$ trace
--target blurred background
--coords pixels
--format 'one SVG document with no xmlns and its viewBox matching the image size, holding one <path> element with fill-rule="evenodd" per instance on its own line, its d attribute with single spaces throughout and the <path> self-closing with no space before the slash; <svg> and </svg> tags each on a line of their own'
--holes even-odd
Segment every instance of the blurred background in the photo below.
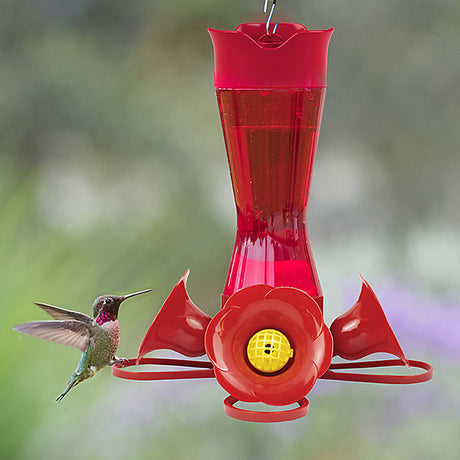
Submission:
<svg viewBox="0 0 460 460">
<path fill-rule="evenodd" d="M 262 0 L 211 1 L 159 0 L 1 0 L 0 5 L 0 306 L 2 357 L 0 371 L 0 458 L 11 459 L 276 459 L 457 459 L 460 454 L 460 327 L 458 279 L 460 272 L 460 160 L 459 151 L 460 13 L 457 0 L 279 1 L 274 20 L 300 22 L 313 29 L 335 27 L 329 51 L 328 90 L 309 204 L 309 234 L 325 297 L 325 316 L 327 324 L 353 304 L 360 290 L 359 271 L 372 284 L 408 357 L 433 362 L 436 376 L 430 383 L 405 387 L 319 381 L 309 396 L 311 413 L 301 421 L 269 425 L 238 422 L 223 415 L 224 391 L 213 381 L 137 383 L 115 379 L 108 369 L 73 390 L 60 404 L 55 402 L 78 362 L 79 351 L 12 332 L 14 324 L 47 317 L 32 302 L 41 301 L 89 313 L 94 297 L 107 293 L 121 294 L 152 287 L 152 293 L 127 302 L 120 312 L 121 338 L 119 356 L 135 356 L 141 339 L 169 292 L 188 267 L 191 271 L 188 286 L 193 301 L 210 315 L 216 314 L 235 238 L 235 212 L 213 84 L 213 53 L 206 27 L 233 29 L 241 22 L 265 21 Z"/>
</svg>

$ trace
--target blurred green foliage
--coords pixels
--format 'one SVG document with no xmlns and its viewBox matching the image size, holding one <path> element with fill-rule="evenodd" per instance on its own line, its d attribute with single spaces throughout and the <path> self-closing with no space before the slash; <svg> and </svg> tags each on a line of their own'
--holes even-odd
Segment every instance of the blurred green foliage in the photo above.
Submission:
<svg viewBox="0 0 460 460">
<path fill-rule="evenodd" d="M 10 328 L 21 321 L 46 318 L 32 303 L 37 300 L 89 312 L 94 296 L 111 292 L 119 294 L 152 287 L 154 293 L 140 297 L 122 309 L 120 356 L 134 356 L 142 336 L 173 285 L 187 268 L 192 269 L 188 287 L 193 300 L 212 316 L 217 310 L 233 244 L 235 223 L 230 183 L 213 87 L 212 47 L 205 28 L 234 28 L 239 22 L 264 21 L 261 2 L 238 0 L 232 3 L 210 1 L 32 0 L 0 1 L 0 269 L 2 366 L 0 372 L 0 457 L 11 459 L 127 459 L 275 459 L 446 459 L 459 457 L 460 402 L 454 384 L 459 378 L 459 362 L 444 359 L 440 350 L 427 347 L 428 358 L 436 363 L 439 375 L 433 383 L 412 388 L 388 388 L 320 382 L 311 395 L 310 413 L 305 420 L 273 426 L 251 425 L 224 417 L 221 404 L 224 395 L 215 382 L 163 382 L 142 384 L 111 379 L 109 370 L 73 390 L 60 405 L 54 402 L 77 364 L 79 352 L 14 333 Z M 278 2 L 275 19 L 302 22 L 310 28 L 335 27 L 329 53 L 329 84 L 310 203 L 310 234 L 325 295 L 327 320 L 349 307 L 343 304 L 343 286 L 359 286 L 355 274 L 359 269 L 371 280 L 395 280 L 438 301 L 441 316 L 443 298 L 458 302 L 457 280 L 460 269 L 459 141 L 460 15 L 457 1 L 285 1 Z"/>
</svg>

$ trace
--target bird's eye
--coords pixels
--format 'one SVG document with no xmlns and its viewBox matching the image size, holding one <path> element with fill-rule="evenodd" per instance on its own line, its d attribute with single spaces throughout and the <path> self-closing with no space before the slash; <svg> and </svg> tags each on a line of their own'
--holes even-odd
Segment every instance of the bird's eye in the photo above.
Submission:
<svg viewBox="0 0 460 460">
<path fill-rule="evenodd" d="M 106 300 L 105 298 L 104 304 L 108 305 L 109 304 L 113 301 L 112 300 L 111 298 L 107 298 Z"/>
</svg>

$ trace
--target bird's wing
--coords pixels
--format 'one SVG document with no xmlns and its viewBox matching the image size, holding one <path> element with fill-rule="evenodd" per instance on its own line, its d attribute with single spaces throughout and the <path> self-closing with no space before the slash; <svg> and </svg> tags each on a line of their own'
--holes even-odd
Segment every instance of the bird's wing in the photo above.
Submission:
<svg viewBox="0 0 460 460">
<path fill-rule="evenodd" d="M 78 312 L 46 304 L 36 302 L 36 305 L 43 309 L 47 313 L 55 319 L 58 320 L 75 320 L 80 321 L 87 324 L 92 324 L 93 322 L 92 318 L 85 314 Z"/>
<path fill-rule="evenodd" d="M 17 325 L 13 329 L 19 332 L 26 334 L 49 341 L 77 348 L 84 352 L 87 350 L 90 334 L 90 326 L 81 322 L 73 320 L 59 320 L 57 321 L 38 321 L 25 323 Z"/>
</svg>

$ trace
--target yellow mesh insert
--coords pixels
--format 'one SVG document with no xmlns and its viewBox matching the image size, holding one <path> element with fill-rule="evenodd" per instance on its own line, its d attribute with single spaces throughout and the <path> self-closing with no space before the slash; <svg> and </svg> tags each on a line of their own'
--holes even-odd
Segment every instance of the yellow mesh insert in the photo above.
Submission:
<svg viewBox="0 0 460 460">
<path fill-rule="evenodd" d="M 279 331 L 274 329 L 264 329 L 253 335 L 249 341 L 247 347 L 247 355 L 249 360 L 253 367 L 260 371 L 269 373 L 278 371 L 285 366 L 293 355 L 294 351 L 291 347 L 287 337 Z"/>
</svg>

